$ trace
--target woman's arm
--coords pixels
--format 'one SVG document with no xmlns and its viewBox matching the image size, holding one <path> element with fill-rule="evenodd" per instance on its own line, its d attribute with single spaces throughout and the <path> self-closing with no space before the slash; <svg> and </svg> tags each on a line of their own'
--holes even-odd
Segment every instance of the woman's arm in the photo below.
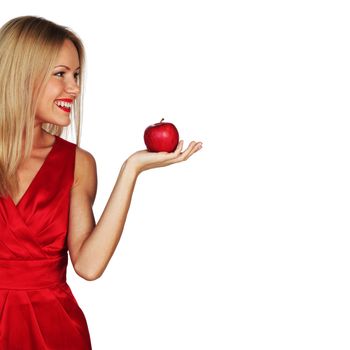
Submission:
<svg viewBox="0 0 350 350">
<path fill-rule="evenodd" d="M 94 226 L 90 211 L 94 198 L 93 193 L 94 181 L 81 181 L 81 184 L 76 186 L 75 191 L 77 198 L 73 200 L 73 210 L 78 211 L 80 207 L 84 207 L 89 218 L 86 225 L 82 225 L 78 221 L 71 223 L 72 231 L 69 231 L 69 235 L 73 237 L 77 235 L 80 237 L 68 248 L 73 250 L 73 256 L 76 257 L 72 261 L 74 268 L 78 275 L 88 280 L 94 280 L 100 277 L 106 268 L 116 248 L 121 237 L 131 202 L 132 196 L 138 175 L 143 171 L 154 168 L 165 166 L 185 160 L 202 147 L 200 143 L 191 142 L 187 149 L 181 153 L 183 142 L 180 142 L 175 152 L 171 153 L 162 152 L 154 153 L 143 151 L 136 152 L 126 160 L 122 166 L 118 177 L 109 199 L 98 223 Z M 71 220 L 75 220 L 73 211 L 70 216 Z M 80 232 L 74 232 L 74 227 Z M 84 179 L 88 176 L 85 172 Z M 79 203 L 74 206 L 74 203 Z"/>
<path fill-rule="evenodd" d="M 125 161 L 121 169 L 118 178 L 103 212 L 97 224 L 91 233 L 83 243 L 80 249 L 75 265 L 75 269 L 78 274 L 88 280 L 95 280 L 101 276 L 113 254 L 120 239 L 129 209 L 132 196 L 137 177 L 135 170 Z"/>
</svg>

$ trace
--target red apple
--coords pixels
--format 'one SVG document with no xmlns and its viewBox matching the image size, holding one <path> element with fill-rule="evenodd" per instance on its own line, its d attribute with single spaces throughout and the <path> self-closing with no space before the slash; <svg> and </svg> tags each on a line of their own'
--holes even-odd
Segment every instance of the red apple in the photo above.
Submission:
<svg viewBox="0 0 350 350">
<path fill-rule="evenodd" d="M 179 134 L 177 129 L 174 124 L 167 122 L 163 122 L 164 118 L 160 122 L 149 126 L 145 129 L 144 136 L 144 141 L 147 147 L 148 151 L 153 152 L 173 152 L 176 148 L 178 144 L 179 140 Z"/>
</svg>

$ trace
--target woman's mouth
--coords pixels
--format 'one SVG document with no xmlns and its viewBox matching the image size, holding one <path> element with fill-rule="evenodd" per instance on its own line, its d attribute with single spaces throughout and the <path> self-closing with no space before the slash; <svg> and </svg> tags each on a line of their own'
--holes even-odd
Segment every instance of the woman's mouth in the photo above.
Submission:
<svg viewBox="0 0 350 350">
<path fill-rule="evenodd" d="M 59 108 L 67 113 L 70 113 L 72 105 L 72 103 L 70 102 L 60 100 L 56 100 L 55 103 L 57 106 Z"/>
<path fill-rule="evenodd" d="M 62 107 L 64 106 L 58 106 L 60 109 L 68 113 L 70 113 L 70 108 Z"/>
</svg>

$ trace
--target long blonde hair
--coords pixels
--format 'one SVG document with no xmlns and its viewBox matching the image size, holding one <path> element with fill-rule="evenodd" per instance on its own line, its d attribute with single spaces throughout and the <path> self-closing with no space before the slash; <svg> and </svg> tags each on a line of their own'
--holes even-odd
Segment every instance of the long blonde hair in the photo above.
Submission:
<svg viewBox="0 0 350 350">
<path fill-rule="evenodd" d="M 17 175 L 17 171 L 22 161 L 30 156 L 33 144 L 35 114 L 39 97 L 46 85 L 54 68 L 55 61 L 65 39 L 71 40 L 77 49 L 80 63 L 80 71 L 79 84 L 81 93 L 75 101 L 71 112 L 74 122 L 76 138 L 76 144 L 80 146 L 81 124 L 82 94 L 83 90 L 82 81 L 83 68 L 85 60 L 85 50 L 82 42 L 76 34 L 66 27 L 59 25 L 40 17 L 30 16 L 22 16 L 10 20 L 0 28 L 0 197 L 18 192 L 19 186 Z M 51 134 L 61 136 L 65 127 L 47 123 L 43 123 L 42 128 Z"/>
</svg>

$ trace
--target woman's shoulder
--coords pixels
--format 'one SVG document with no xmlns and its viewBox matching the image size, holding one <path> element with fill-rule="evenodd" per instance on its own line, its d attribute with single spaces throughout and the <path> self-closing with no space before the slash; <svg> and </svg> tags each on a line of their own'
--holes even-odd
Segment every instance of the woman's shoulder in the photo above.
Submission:
<svg viewBox="0 0 350 350">
<path fill-rule="evenodd" d="M 84 149 L 79 146 L 76 146 L 75 163 L 74 182 L 74 186 L 82 181 L 87 178 L 93 178 L 97 176 L 96 173 L 97 173 L 96 168 L 96 162 L 94 156 L 88 151 Z"/>
<path fill-rule="evenodd" d="M 75 160 L 81 171 L 82 170 L 88 170 L 93 166 L 97 163 L 96 162 L 94 156 L 88 151 L 84 149 L 79 146 L 76 146 L 76 160 Z"/>
<path fill-rule="evenodd" d="M 93 155 L 89 151 L 66 139 L 58 136 L 59 140 L 75 150 L 74 173 L 74 178 L 73 187 L 79 184 L 81 184 L 87 181 L 91 181 L 93 182 L 97 181 L 96 161 Z"/>
<path fill-rule="evenodd" d="M 87 165 L 95 162 L 95 160 L 92 154 L 88 151 L 79 146 L 71 141 L 65 139 L 60 136 L 57 136 L 60 140 L 62 144 L 62 142 L 71 147 L 75 149 L 75 162 L 81 167 L 87 166 Z M 52 139 L 56 138 L 52 135 Z"/>
</svg>

